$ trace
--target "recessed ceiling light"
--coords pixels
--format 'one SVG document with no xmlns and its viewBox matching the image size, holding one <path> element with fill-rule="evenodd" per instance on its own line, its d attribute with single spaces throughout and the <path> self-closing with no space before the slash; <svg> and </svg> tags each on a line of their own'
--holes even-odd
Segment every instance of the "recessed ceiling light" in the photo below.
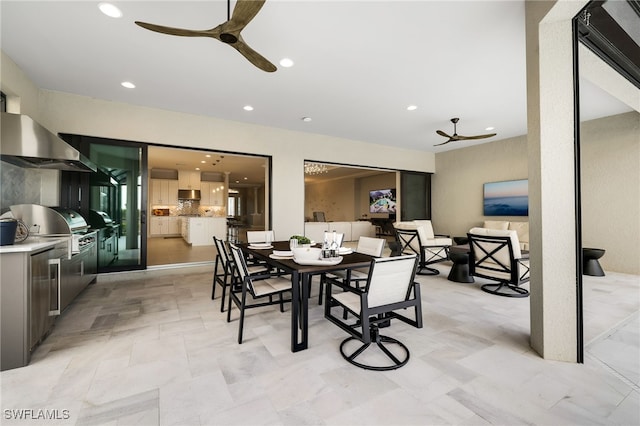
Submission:
<svg viewBox="0 0 640 426">
<path fill-rule="evenodd" d="M 201 169 L 198 167 L 197 167 L 194 169 L 198 171 Z"/>
<path fill-rule="evenodd" d="M 113 18 L 119 18 L 123 16 L 123 15 L 120 9 L 114 5 L 110 3 L 103 2 L 98 4 L 98 6 L 101 12 L 106 15 Z"/>
<path fill-rule="evenodd" d="M 286 68 L 291 67 L 295 64 L 294 63 L 290 58 L 284 58 L 280 60 L 279 64 L 284 67 Z"/>
<path fill-rule="evenodd" d="M 201 160 L 201 163 L 204 164 L 207 162 L 205 160 Z"/>
<path fill-rule="evenodd" d="M 485 128 L 486 131 L 490 131 L 495 129 L 495 127 L 489 127 Z"/>
<path fill-rule="evenodd" d="M 417 106 L 415 105 L 411 105 L 407 107 L 408 112 L 409 111 L 413 111 L 417 109 Z"/>
<path fill-rule="evenodd" d="M 310 117 L 303 117 L 300 119 L 304 122 L 311 122 L 312 120 L 312 118 Z"/>
<path fill-rule="evenodd" d="M 208 154 L 206 155 L 205 156 L 205 157 L 210 158 L 212 157 L 210 156 L 212 155 Z"/>
<path fill-rule="evenodd" d="M 248 178 L 246 177 L 244 177 L 244 180 L 248 180 Z"/>
<path fill-rule="evenodd" d="M 240 183 L 240 181 L 238 180 L 236 180 L 235 183 Z"/>
<path fill-rule="evenodd" d="M 254 109 L 253 107 L 249 105 L 246 105 L 242 108 L 246 111 L 253 111 Z"/>
<path fill-rule="evenodd" d="M 127 81 L 125 81 L 121 83 L 122 86 L 129 89 L 132 89 L 136 87 L 134 83 Z"/>
</svg>

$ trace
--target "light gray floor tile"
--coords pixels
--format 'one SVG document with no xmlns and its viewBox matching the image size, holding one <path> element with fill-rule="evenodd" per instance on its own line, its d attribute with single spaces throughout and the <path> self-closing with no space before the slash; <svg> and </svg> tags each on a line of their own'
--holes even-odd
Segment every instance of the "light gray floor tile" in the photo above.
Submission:
<svg viewBox="0 0 640 426">
<path fill-rule="evenodd" d="M 437 264 L 440 276 L 418 278 L 422 288 L 424 329 L 416 329 L 398 321 L 382 332 L 402 340 L 412 353 L 409 363 L 401 369 L 384 373 L 361 370 L 348 364 L 337 350 L 346 334 L 323 319 L 323 308 L 317 305 L 317 285 L 313 288 L 309 306 L 309 350 L 290 353 L 290 307 L 282 314 L 275 306 L 248 311 L 243 345 L 237 344 L 238 316 L 235 307 L 230 324 L 219 310 L 221 299 L 210 300 L 212 271 L 202 271 L 202 267 L 140 272 L 139 279 L 109 276 L 88 287 L 57 321 L 54 331 L 34 353 L 30 366 L 0 373 L 3 412 L 14 409 L 68 410 L 70 418 L 50 424 L 149 425 L 359 425 L 491 424 L 584 425 L 589 424 L 640 425 L 639 313 L 639 277 L 608 272 L 606 277 L 585 277 L 585 365 L 542 360 L 529 346 L 529 299 L 505 299 L 479 291 L 481 281 L 470 285 L 447 281 L 449 264 Z M 38 424 L 11 419 L 3 418 L 2 424 Z"/>
</svg>

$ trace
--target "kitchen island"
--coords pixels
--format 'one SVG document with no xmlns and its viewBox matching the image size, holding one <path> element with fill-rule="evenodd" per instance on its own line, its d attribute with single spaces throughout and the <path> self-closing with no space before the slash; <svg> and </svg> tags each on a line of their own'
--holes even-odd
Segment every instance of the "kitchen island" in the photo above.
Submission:
<svg viewBox="0 0 640 426">
<path fill-rule="evenodd" d="M 227 222 L 226 217 L 181 217 L 181 235 L 185 241 L 193 246 L 201 246 L 214 245 L 213 238 L 214 236 L 220 239 L 226 239 L 227 231 Z"/>
</svg>

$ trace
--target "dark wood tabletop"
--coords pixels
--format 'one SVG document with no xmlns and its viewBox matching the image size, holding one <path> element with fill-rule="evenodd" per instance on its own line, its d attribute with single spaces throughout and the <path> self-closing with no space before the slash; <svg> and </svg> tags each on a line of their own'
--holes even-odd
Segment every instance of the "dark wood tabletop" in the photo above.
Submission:
<svg viewBox="0 0 640 426">
<path fill-rule="evenodd" d="M 354 252 L 341 256 L 342 260 L 339 264 L 315 265 L 300 265 L 292 259 L 275 259 L 270 257 L 274 250 L 290 251 L 289 241 L 277 241 L 272 243 L 273 248 L 265 249 L 250 248 L 248 243 L 237 244 L 245 253 L 266 262 L 274 267 L 290 273 L 292 278 L 291 347 L 292 353 L 308 348 L 308 306 L 309 290 L 313 276 L 333 271 L 368 267 L 374 257 Z"/>
</svg>

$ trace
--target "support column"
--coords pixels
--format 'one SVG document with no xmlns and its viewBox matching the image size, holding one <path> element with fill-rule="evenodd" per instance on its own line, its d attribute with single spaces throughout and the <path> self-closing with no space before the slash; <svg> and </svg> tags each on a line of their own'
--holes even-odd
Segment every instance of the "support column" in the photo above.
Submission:
<svg viewBox="0 0 640 426">
<path fill-rule="evenodd" d="M 225 209 L 225 217 L 227 214 L 228 207 L 229 189 L 230 189 L 229 184 L 229 178 L 230 172 L 224 172 L 224 180 L 223 201 L 223 205 Z"/>
<path fill-rule="evenodd" d="M 531 293 L 530 300 L 531 346 L 544 358 L 576 363 L 578 354 L 576 243 L 576 218 L 574 130 L 575 124 L 573 83 L 574 79 L 572 25 L 571 20 L 586 3 L 581 1 L 569 2 L 537 1 L 527 0 L 525 4 L 527 29 L 528 148 L 529 172 Z"/>
</svg>

